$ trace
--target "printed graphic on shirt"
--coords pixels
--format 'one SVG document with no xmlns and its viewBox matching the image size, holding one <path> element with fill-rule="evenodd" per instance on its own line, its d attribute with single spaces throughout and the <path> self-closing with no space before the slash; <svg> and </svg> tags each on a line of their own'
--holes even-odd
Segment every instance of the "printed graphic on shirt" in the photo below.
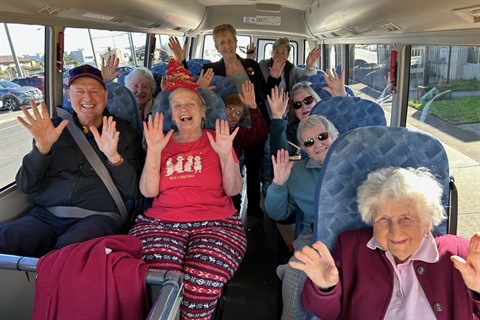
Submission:
<svg viewBox="0 0 480 320">
<path fill-rule="evenodd" d="M 165 176 L 171 176 L 175 174 L 184 173 L 202 173 L 202 167 L 201 156 L 199 155 L 196 156 L 190 155 L 184 157 L 183 155 L 178 155 L 175 160 L 170 157 L 166 160 L 165 167 Z"/>
</svg>

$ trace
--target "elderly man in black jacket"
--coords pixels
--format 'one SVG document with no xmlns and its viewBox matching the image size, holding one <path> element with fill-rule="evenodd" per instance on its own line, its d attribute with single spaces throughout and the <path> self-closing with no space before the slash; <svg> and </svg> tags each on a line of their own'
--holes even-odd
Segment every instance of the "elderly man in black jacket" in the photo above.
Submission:
<svg viewBox="0 0 480 320">
<path fill-rule="evenodd" d="M 4 253 L 39 257 L 54 249 L 98 237 L 125 232 L 127 221 L 121 218 L 120 211 L 110 193 L 66 127 L 69 121 L 58 117 L 50 119 L 46 105 L 42 102 L 41 111 L 32 103 L 33 114 L 23 107 L 24 118 L 18 118 L 22 125 L 28 129 L 34 138 L 33 149 L 24 157 L 16 178 L 17 187 L 23 192 L 30 195 L 35 207 L 20 219 L 0 224 L 0 252 Z M 144 155 L 140 134 L 128 123 L 111 115 L 106 108 L 108 96 L 101 71 L 88 65 L 71 68 L 67 94 L 74 110 L 73 119 L 75 124 L 83 133 L 95 152 L 106 167 L 125 203 L 139 197 L 138 184 L 144 161 Z"/>
</svg>

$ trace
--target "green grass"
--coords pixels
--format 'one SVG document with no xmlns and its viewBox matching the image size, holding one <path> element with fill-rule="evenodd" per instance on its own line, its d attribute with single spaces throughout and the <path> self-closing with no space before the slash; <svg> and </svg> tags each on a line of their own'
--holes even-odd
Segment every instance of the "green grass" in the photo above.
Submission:
<svg viewBox="0 0 480 320">
<path fill-rule="evenodd" d="M 452 85 L 452 91 L 473 91 L 480 90 L 480 80 L 475 79 L 471 79 L 469 80 L 453 80 L 448 84 Z"/>
<path fill-rule="evenodd" d="M 428 112 L 445 121 L 455 125 L 461 124 L 476 123 L 480 123 L 480 96 L 470 96 L 468 97 L 464 97 L 451 100 L 444 100 L 434 101 L 430 106 Z M 409 106 L 421 111 L 426 103 L 413 100 L 409 100 Z"/>
</svg>

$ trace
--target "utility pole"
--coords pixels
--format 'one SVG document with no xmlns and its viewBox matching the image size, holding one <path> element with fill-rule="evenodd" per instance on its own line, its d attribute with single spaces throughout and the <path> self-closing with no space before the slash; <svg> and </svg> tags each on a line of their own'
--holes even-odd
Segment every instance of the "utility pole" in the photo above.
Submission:
<svg viewBox="0 0 480 320">
<path fill-rule="evenodd" d="M 5 30 L 9 43 L 13 59 L 16 67 L 17 75 L 19 77 L 23 77 L 23 71 L 20 66 L 12 41 L 10 35 L 7 23 L 4 23 L 4 26 Z"/>
</svg>

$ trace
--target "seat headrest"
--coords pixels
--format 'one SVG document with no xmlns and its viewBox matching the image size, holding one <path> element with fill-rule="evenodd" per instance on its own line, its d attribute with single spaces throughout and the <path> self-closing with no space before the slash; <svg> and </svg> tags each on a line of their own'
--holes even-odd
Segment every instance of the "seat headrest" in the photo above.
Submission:
<svg viewBox="0 0 480 320">
<path fill-rule="evenodd" d="M 163 76 L 165 76 L 166 71 L 168 68 L 168 64 L 166 62 L 162 62 L 152 66 L 150 69 L 153 72 L 157 72 L 161 74 Z"/>
<path fill-rule="evenodd" d="M 119 118 L 128 122 L 134 127 L 141 133 L 143 133 L 143 126 L 139 107 L 136 99 L 132 92 L 122 84 L 114 82 L 109 82 L 106 84 L 108 96 L 107 108 L 111 114 Z"/>
<path fill-rule="evenodd" d="M 217 94 L 208 89 L 200 88 L 195 89 L 200 93 L 205 102 L 207 107 L 205 128 L 215 130 L 215 123 L 217 119 L 227 120 L 226 109 L 222 98 Z M 155 117 L 155 114 L 160 112 L 164 114 L 164 120 L 163 131 L 165 133 L 172 129 L 176 131 L 178 130 L 172 120 L 171 107 L 170 109 L 169 101 L 170 91 L 161 91 L 157 96 L 154 101 L 152 109 L 152 113 Z"/>
<path fill-rule="evenodd" d="M 340 97 L 337 96 L 322 100 L 313 107 L 310 113 L 311 115 L 316 114 L 323 115 L 334 124 L 340 134 L 341 134 L 357 127 L 370 126 L 385 126 L 386 124 L 385 114 L 382 108 L 377 102 L 359 97 L 350 97 L 352 96 Z"/>
<path fill-rule="evenodd" d="M 199 75 L 203 65 L 198 62 L 190 60 L 186 61 L 187 67 L 191 75 L 195 77 L 195 76 Z"/>
<path fill-rule="evenodd" d="M 315 197 L 315 213 L 314 238 L 323 242 L 331 249 L 333 249 L 336 237 L 341 231 L 363 227 L 356 201 L 357 197 L 357 188 L 366 180 L 368 173 L 387 166 L 398 167 L 426 167 L 441 182 L 443 189 L 442 203 L 447 210 L 450 177 L 448 160 L 445 150 L 442 145 L 434 136 L 421 131 L 402 127 L 378 126 L 370 126 L 353 129 L 339 136 L 331 145 L 325 158 L 317 183 Z M 446 233 L 446 224 L 444 223 L 436 228 L 435 233 Z"/>
<path fill-rule="evenodd" d="M 214 86 L 216 87 L 211 90 L 214 92 L 219 95 L 223 100 L 232 94 L 239 93 L 239 92 L 234 82 L 230 79 L 224 76 L 216 75 L 214 75 L 210 83 L 210 86 Z M 198 79 L 198 75 L 196 78 L 195 76 L 195 81 L 199 80 Z"/>
</svg>

